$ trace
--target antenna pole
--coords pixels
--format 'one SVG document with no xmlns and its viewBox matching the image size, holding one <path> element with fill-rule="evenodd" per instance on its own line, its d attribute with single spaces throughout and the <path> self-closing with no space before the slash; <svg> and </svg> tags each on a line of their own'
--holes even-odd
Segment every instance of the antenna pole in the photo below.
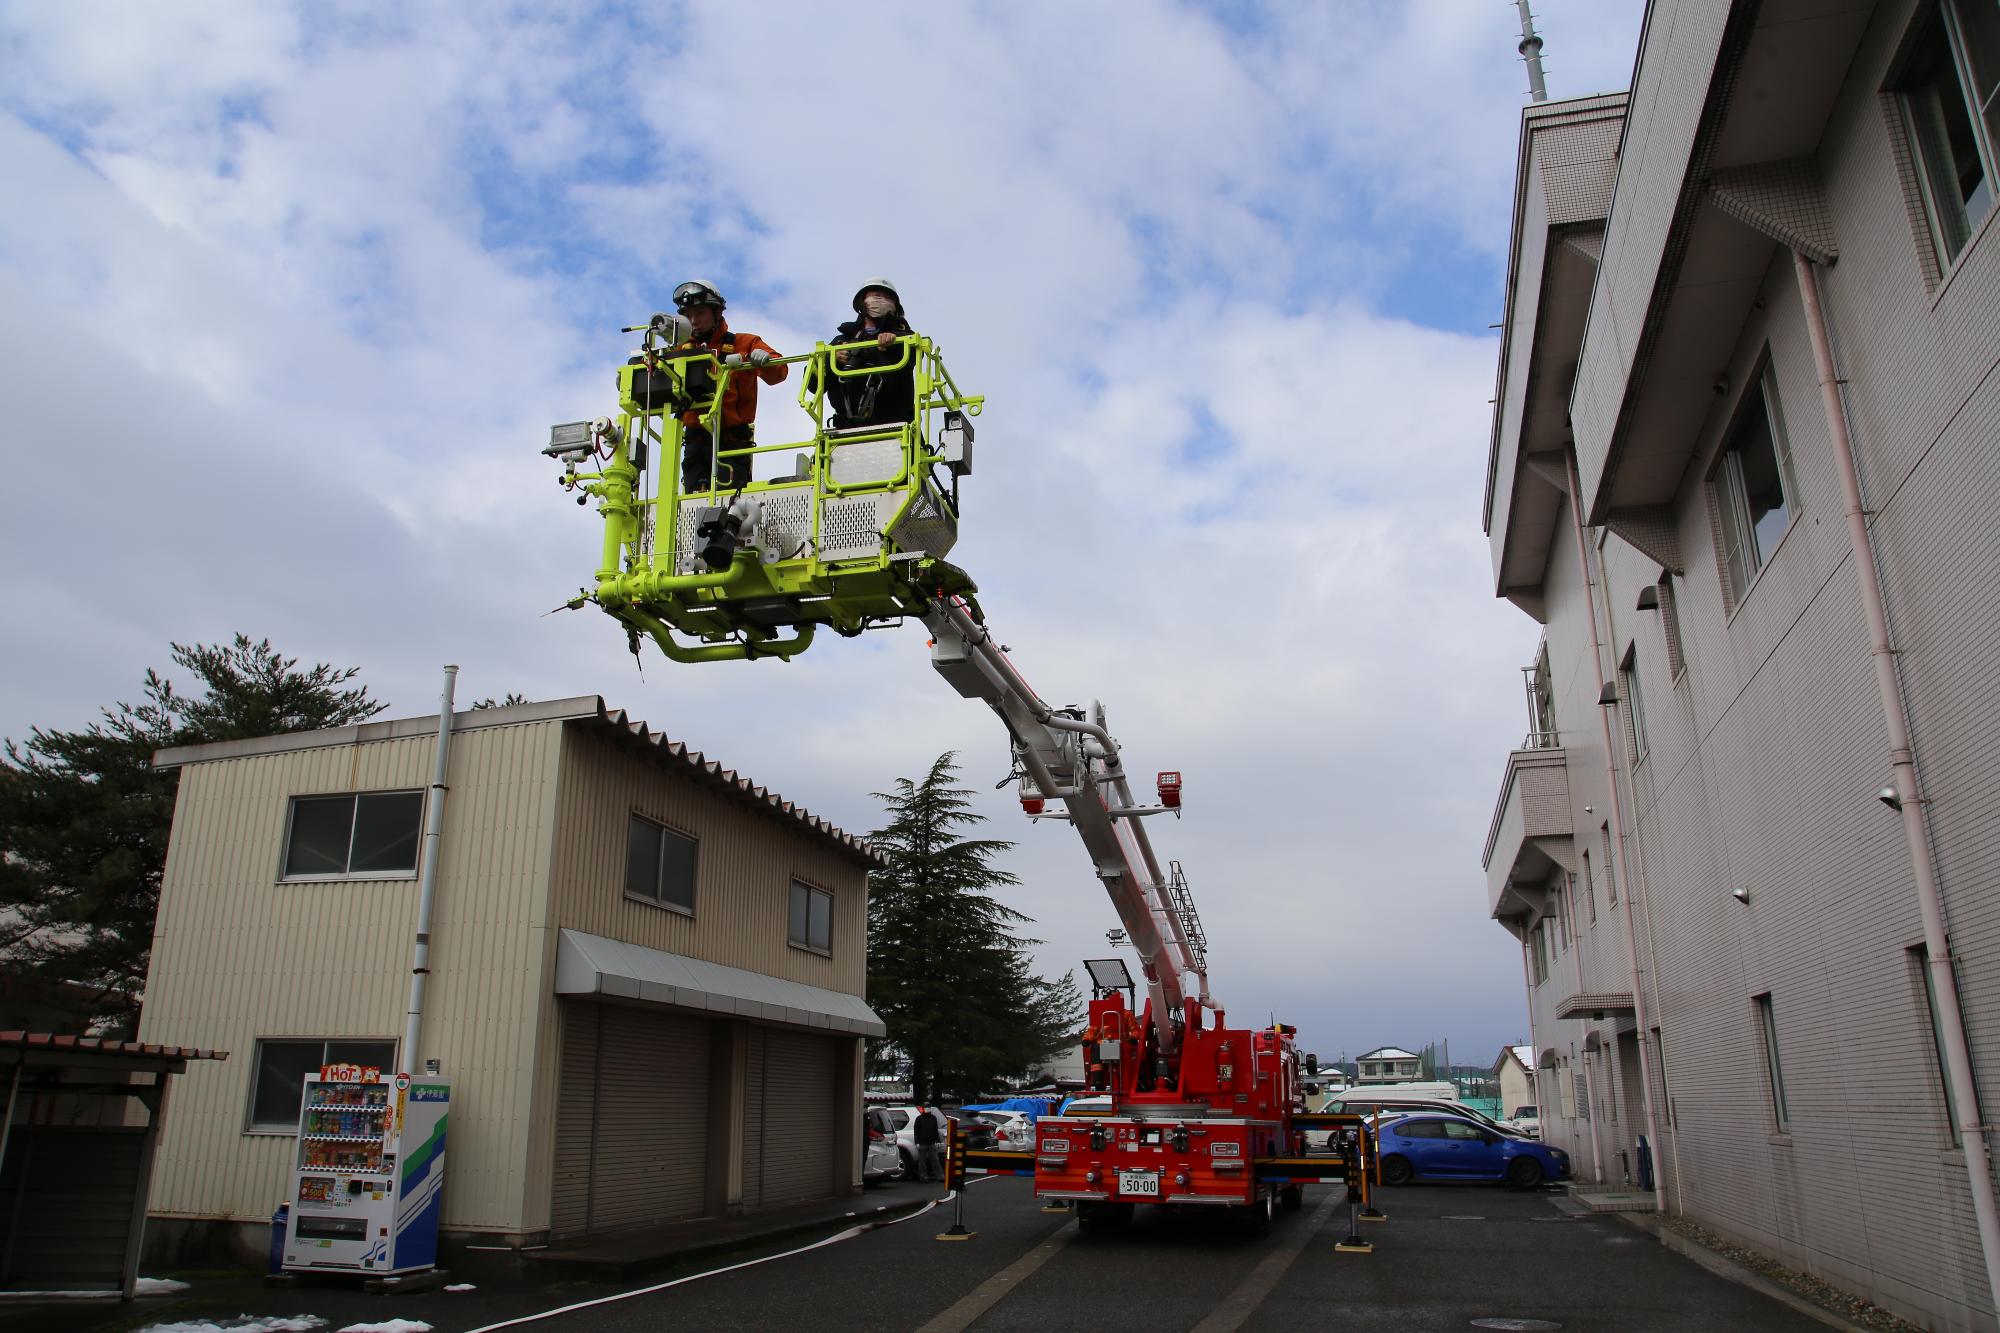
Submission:
<svg viewBox="0 0 2000 1333">
<path fill-rule="evenodd" d="M 1514 0 L 1520 15 L 1522 34 L 1518 49 L 1525 60 L 1529 74 L 1531 97 L 1534 102 L 1546 101 L 1548 97 L 1541 61 L 1542 40 L 1535 30 L 1529 0 Z"/>
</svg>

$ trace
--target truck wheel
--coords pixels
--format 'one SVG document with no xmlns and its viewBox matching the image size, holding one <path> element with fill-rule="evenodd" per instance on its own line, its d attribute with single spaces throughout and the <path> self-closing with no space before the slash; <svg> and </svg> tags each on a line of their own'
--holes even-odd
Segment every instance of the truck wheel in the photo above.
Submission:
<svg viewBox="0 0 2000 1333">
<path fill-rule="evenodd" d="M 1284 1211 L 1296 1211 L 1302 1207 L 1303 1198 L 1301 1186 L 1296 1185 L 1289 1185 L 1284 1187 L 1280 1193 L 1279 1202 Z"/>
<path fill-rule="evenodd" d="M 1252 1236 L 1264 1236 L 1270 1232 L 1276 1210 L 1276 1189 L 1260 1188 L 1257 1199 L 1242 1210 L 1245 1228 Z"/>
<path fill-rule="evenodd" d="M 1382 1159 L 1380 1166 L 1381 1182 L 1387 1186 L 1398 1186 L 1406 1184 L 1411 1180 L 1414 1174 L 1412 1166 L 1406 1158 L 1396 1155 L 1392 1155 Z"/>
</svg>

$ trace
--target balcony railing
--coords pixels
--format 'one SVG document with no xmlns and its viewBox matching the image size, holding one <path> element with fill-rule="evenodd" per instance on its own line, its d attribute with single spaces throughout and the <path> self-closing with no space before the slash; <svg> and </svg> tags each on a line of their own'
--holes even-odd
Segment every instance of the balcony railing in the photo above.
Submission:
<svg viewBox="0 0 2000 1333">
<path fill-rule="evenodd" d="M 1530 728 L 1520 748 L 1526 750 L 1558 748 L 1561 744 L 1555 724 L 1552 685 L 1545 655 L 1538 655 L 1536 662 L 1522 668 Z"/>
</svg>

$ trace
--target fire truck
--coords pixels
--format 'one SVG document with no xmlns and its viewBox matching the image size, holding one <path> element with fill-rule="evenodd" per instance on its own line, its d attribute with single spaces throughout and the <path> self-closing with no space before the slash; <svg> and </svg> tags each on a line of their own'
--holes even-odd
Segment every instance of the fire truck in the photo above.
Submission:
<svg viewBox="0 0 2000 1333">
<path fill-rule="evenodd" d="M 553 426 L 545 453 L 562 464 L 561 484 L 584 505 L 595 499 L 605 528 L 597 577 L 566 605 L 596 606 L 623 625 L 633 654 L 648 639 L 676 663 L 790 658 L 805 650 L 823 627 L 847 637 L 917 618 L 928 628 L 932 666 L 961 695 L 988 705 L 1008 732 L 1020 806 L 1029 819 L 1068 821 L 1081 840 L 1140 967 L 1136 982 L 1119 959 L 1091 961 L 1093 992 L 1081 1041 L 1089 1089 L 1109 1096 L 1109 1114 L 1041 1117 L 1030 1152 L 953 1151 L 954 1179 L 972 1169 L 1032 1176 L 1038 1197 L 1073 1209 L 1084 1227 L 1116 1226 L 1142 1205 L 1230 1210 L 1260 1230 L 1282 1209 L 1299 1206 L 1305 1183 L 1345 1180 L 1367 1205 L 1369 1135 L 1353 1118 L 1306 1115 L 1292 1027 L 1232 1028 L 1210 994 L 1203 930 L 1181 864 L 1158 859 L 1144 821 L 1181 812 L 1181 773 L 1158 772 L 1151 802 L 1141 802 L 1102 706 L 1054 707 L 1032 689 L 985 621 L 971 577 L 947 559 L 958 538 L 960 482 L 972 472 L 974 425 L 984 399 L 961 392 L 930 338 L 901 336 L 885 364 L 866 364 L 836 344 L 760 364 L 801 366 L 799 404 L 814 425 L 810 440 L 766 445 L 725 430 L 720 410 L 730 379 L 758 367 L 689 346 L 686 319 L 661 314 L 624 331 L 644 336 L 617 376 L 618 414 Z M 896 376 L 912 396 L 900 420 L 836 426 L 842 395 L 867 375 Z M 1346 1152 L 1308 1154 L 1306 1129 L 1342 1129 Z M 707 449 L 706 466 L 682 467 L 688 449 Z M 726 472 L 766 479 L 715 486 Z"/>
</svg>

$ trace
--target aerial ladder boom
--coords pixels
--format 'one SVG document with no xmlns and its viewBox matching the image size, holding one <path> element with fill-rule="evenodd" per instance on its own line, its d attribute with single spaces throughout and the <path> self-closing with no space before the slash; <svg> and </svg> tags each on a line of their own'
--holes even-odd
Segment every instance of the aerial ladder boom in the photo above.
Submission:
<svg viewBox="0 0 2000 1333">
<path fill-rule="evenodd" d="M 1141 818 L 1178 808 L 1178 786 L 1164 787 L 1160 806 L 1141 806 L 1135 801 L 1119 748 L 1105 727 L 1101 704 L 1086 719 L 1050 706 L 1032 689 L 963 597 L 936 597 L 923 616 L 932 634 L 932 665 L 961 695 L 987 702 L 1008 730 L 1021 777 L 1020 797 L 1032 817 L 1040 817 L 1044 800 L 1059 799 L 1085 846 L 1143 968 L 1158 1051 L 1166 1058 L 1178 1052 L 1181 1026 L 1199 1026 L 1199 1009 L 1212 1007 L 1199 931 L 1186 893 L 1171 895 Z"/>
</svg>

